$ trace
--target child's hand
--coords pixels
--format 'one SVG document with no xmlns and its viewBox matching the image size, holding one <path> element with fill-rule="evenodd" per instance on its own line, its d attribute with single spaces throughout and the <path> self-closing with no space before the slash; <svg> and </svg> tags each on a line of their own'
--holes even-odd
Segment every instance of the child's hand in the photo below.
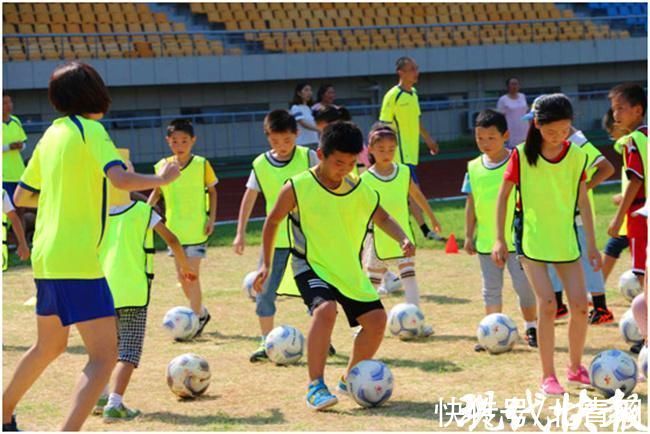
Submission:
<svg viewBox="0 0 650 434">
<path fill-rule="evenodd" d="M 407 257 L 411 257 L 415 255 L 415 252 L 416 248 L 411 241 L 407 238 L 405 238 L 402 242 L 401 248 L 404 256 Z"/>
<path fill-rule="evenodd" d="M 622 194 L 617 194 L 612 196 L 612 202 L 615 204 L 613 205 L 619 206 L 623 199 Z"/>
<path fill-rule="evenodd" d="M 180 167 L 177 162 L 166 162 L 162 167 L 159 176 L 164 180 L 165 184 L 169 184 L 180 176 Z"/>
<path fill-rule="evenodd" d="M 477 252 L 475 248 L 474 242 L 470 237 L 466 237 L 465 241 L 464 242 L 464 251 L 470 255 L 475 255 Z"/>
<path fill-rule="evenodd" d="M 491 256 L 494 263 L 500 268 L 504 268 L 509 253 L 504 242 L 500 240 L 497 240 L 494 245 Z"/>
<path fill-rule="evenodd" d="M 29 247 L 25 244 L 21 243 L 19 243 L 17 249 L 17 253 L 21 260 L 25 261 L 26 260 L 30 257 L 30 251 Z"/>
<path fill-rule="evenodd" d="M 233 242 L 233 247 L 234 251 L 237 255 L 241 255 L 244 253 L 245 247 L 245 235 L 241 234 L 237 234 L 235 239 Z"/>
<path fill-rule="evenodd" d="M 588 247 L 587 251 L 589 259 L 589 261 L 594 271 L 597 272 L 602 269 L 602 261 L 600 253 L 596 247 L 597 246 L 593 245 Z"/>
<path fill-rule="evenodd" d="M 209 236 L 213 233 L 214 229 L 214 222 L 212 219 L 208 219 L 208 220 L 206 223 L 204 230 L 205 235 Z"/>
<path fill-rule="evenodd" d="M 264 283 L 268 277 L 268 268 L 264 265 L 262 265 L 259 270 L 257 275 L 253 283 L 253 288 L 257 293 L 261 293 L 262 292 Z"/>
<path fill-rule="evenodd" d="M 614 217 L 609 226 L 607 232 L 610 237 L 615 238 L 619 237 L 620 235 L 620 229 L 622 225 L 622 219 L 620 218 Z"/>
</svg>

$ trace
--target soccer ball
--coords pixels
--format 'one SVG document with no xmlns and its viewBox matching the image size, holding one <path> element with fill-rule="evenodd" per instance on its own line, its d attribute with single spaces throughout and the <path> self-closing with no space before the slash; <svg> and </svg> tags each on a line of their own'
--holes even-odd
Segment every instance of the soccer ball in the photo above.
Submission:
<svg viewBox="0 0 650 434">
<path fill-rule="evenodd" d="M 174 358 L 169 364 L 167 370 L 167 382 L 170 389 L 173 393 L 182 398 L 194 398 L 203 394 L 207 389 L 210 383 L 211 376 L 209 364 L 204 358 L 192 353 L 187 353 Z"/>
<path fill-rule="evenodd" d="M 256 299 L 256 292 L 253 288 L 253 284 L 258 273 L 257 271 L 252 271 L 246 275 L 242 283 L 242 290 L 245 295 L 253 301 L 257 300 Z"/>
<path fill-rule="evenodd" d="M 363 407 L 376 407 L 381 405 L 389 399 L 392 394 L 394 385 L 393 376 L 387 365 L 377 360 L 363 360 L 352 368 L 347 378 L 347 384 L 350 394 L 357 403 Z"/>
<path fill-rule="evenodd" d="M 647 378 L 648 374 L 648 349 L 647 345 L 643 346 L 638 356 L 638 360 L 637 364 L 638 368 L 645 377 Z"/>
<path fill-rule="evenodd" d="M 626 396 L 632 392 L 637 382 L 637 367 L 635 362 L 629 355 L 622 351 L 613 349 L 604 351 L 598 354 L 592 361 L 589 368 L 589 373 L 592 386 L 599 390 L 604 396 L 609 398 L 614 395 L 616 390 L 620 389 Z"/>
<path fill-rule="evenodd" d="M 630 344 L 634 344 L 642 342 L 643 338 L 641 334 L 632 312 L 629 308 L 621 318 L 619 322 L 619 328 L 622 335 L 625 341 Z"/>
<path fill-rule="evenodd" d="M 407 340 L 412 339 L 418 336 L 424 324 L 424 315 L 416 305 L 407 303 L 400 303 L 393 307 L 389 314 L 388 323 L 388 327 L 391 334 L 398 337 L 402 340 Z"/>
<path fill-rule="evenodd" d="M 197 316 L 190 308 L 179 306 L 171 309 L 166 313 L 163 319 L 162 325 L 167 330 L 171 337 L 177 341 L 181 341 L 190 340 L 195 334 L 199 326 L 199 320 Z"/>
<path fill-rule="evenodd" d="M 619 291 L 628 301 L 632 301 L 637 295 L 641 293 L 642 289 L 641 285 L 637 277 L 632 270 L 627 270 L 620 276 L 619 281 Z"/>
<path fill-rule="evenodd" d="M 477 335 L 479 344 L 484 347 L 492 354 L 497 354 L 510 351 L 518 338 L 518 333 L 516 325 L 512 319 L 506 315 L 501 313 L 493 313 L 483 318 L 479 324 L 477 331 Z"/>
<path fill-rule="evenodd" d="M 276 364 L 281 365 L 286 365 L 296 363 L 302 357 L 304 349 L 304 338 L 301 332 L 295 328 L 287 325 L 283 325 L 273 329 L 266 337 L 264 345 L 266 353 L 269 359 Z"/>
</svg>

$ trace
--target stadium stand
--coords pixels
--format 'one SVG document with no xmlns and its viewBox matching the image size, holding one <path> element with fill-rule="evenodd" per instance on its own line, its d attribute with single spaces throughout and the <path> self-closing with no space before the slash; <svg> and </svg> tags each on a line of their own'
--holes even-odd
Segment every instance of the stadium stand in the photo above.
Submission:
<svg viewBox="0 0 650 434">
<path fill-rule="evenodd" d="M 5 3 L 3 10 L 3 33 L 14 36 L 3 38 L 4 55 L 11 61 L 87 58 L 135 58 L 281 52 L 296 53 L 401 48 L 442 47 L 512 43 L 563 41 L 630 37 L 628 29 L 615 30 L 606 22 L 577 19 L 571 7 L 561 9 L 553 3 L 392 4 L 348 3 L 295 3 L 290 6 L 280 3 L 205 3 L 175 4 L 191 20 L 204 23 L 201 32 L 188 31 L 185 22 L 170 21 L 165 12 L 154 12 L 149 4 L 104 3 Z M 613 17 L 648 12 L 639 4 L 590 4 L 588 10 Z M 640 25 L 640 18 L 630 18 L 630 25 Z"/>
</svg>

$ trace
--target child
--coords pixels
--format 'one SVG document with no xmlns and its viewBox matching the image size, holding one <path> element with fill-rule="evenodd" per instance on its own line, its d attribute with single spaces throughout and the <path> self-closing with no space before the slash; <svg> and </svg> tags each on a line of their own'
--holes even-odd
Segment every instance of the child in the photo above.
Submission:
<svg viewBox="0 0 650 434">
<path fill-rule="evenodd" d="M 240 255 L 244 252 L 246 227 L 259 192 L 264 195 L 267 216 L 273 208 L 283 184 L 291 177 L 307 170 L 319 162 L 315 151 L 295 144 L 297 133 L 297 121 L 285 110 L 273 110 L 264 118 L 264 128 L 271 150 L 260 155 L 254 161 L 252 170 L 247 183 L 247 187 L 241 202 L 236 237 L 233 243 L 235 253 Z M 270 278 L 265 283 L 263 291 L 256 298 L 256 313 L 258 317 L 262 336 L 260 346 L 250 355 L 250 361 L 255 362 L 267 358 L 264 343 L 265 337 L 274 327 L 275 302 L 277 291 L 282 281 L 290 256 L 290 244 L 286 229 L 287 225 L 285 220 L 280 224 L 281 229 L 275 241 Z"/>
<path fill-rule="evenodd" d="M 337 302 L 342 306 L 351 327 L 361 326 L 360 332 L 356 335 L 346 373 L 360 361 L 372 358 L 382 341 L 386 323 L 386 314 L 378 295 L 361 267 L 359 255 L 370 221 L 400 242 L 404 256 L 413 256 L 415 248 L 397 222 L 379 206 L 377 194 L 361 180 L 349 176 L 363 147 L 363 134 L 354 124 L 347 122 L 335 122 L 324 129 L 317 155 L 321 161 L 317 166 L 290 179 L 281 190 L 277 202 L 267 217 L 263 231 L 263 263 L 253 285 L 258 293 L 269 275 L 275 238 L 280 224 L 289 216 L 292 245 L 292 268 L 301 296 L 313 315 L 307 341 L 308 366 L 310 382 L 306 399 L 307 406 L 312 409 L 323 410 L 336 404 L 339 400 L 328 390 L 323 377 L 328 348 L 337 313 Z M 345 393 L 347 385 L 343 376 L 338 389 Z"/>
<path fill-rule="evenodd" d="M 541 389 L 545 395 L 561 395 L 565 392 L 555 376 L 554 359 L 554 321 L 557 308 L 553 288 L 546 265 L 551 263 L 556 269 L 569 299 L 571 314 L 569 324 L 569 364 L 567 377 L 570 382 L 585 386 L 590 384 L 588 372 L 581 363 L 587 330 L 588 303 L 583 271 L 579 262 L 580 248 L 574 220 L 577 202 L 582 218 L 588 246 L 587 254 L 595 270 L 600 269 L 600 256 L 595 245 L 592 211 L 588 200 L 585 171 L 587 156 L 578 146 L 567 141 L 573 117 L 573 110 L 569 100 L 563 93 L 543 96 L 537 103 L 534 118 L 525 143 L 518 146 L 513 152 L 505 172 L 497 203 L 497 235 L 491 256 L 498 266 L 504 267 L 508 256 L 508 246 L 505 235 L 507 201 L 513 187 L 517 187 L 518 203 L 513 225 L 515 248 L 537 297 L 538 315 L 538 341 L 543 375 Z"/>
<path fill-rule="evenodd" d="M 30 253 L 21 221 L 7 193 L 3 188 L 2 194 L 3 198 L 3 254 L 3 271 L 8 270 L 8 256 L 7 233 L 8 220 L 10 221 L 17 240 L 17 253 L 21 260 L 28 260 Z"/>
<path fill-rule="evenodd" d="M 461 191 L 467 195 L 465 215 L 465 235 L 464 250 L 471 255 L 478 254 L 483 284 L 482 291 L 486 315 L 502 312 L 503 269 L 495 266 L 490 257 L 491 249 L 495 239 L 494 229 L 496 225 L 495 216 L 497 196 L 511 152 L 504 146 L 509 137 L 506 118 L 503 114 L 495 110 L 488 109 L 479 113 L 475 122 L 475 139 L 482 154 L 468 163 L 465 179 Z M 506 263 L 517 296 L 524 321 L 525 337 L 530 347 L 537 347 L 537 320 L 535 296 L 520 263 L 515 255 L 510 255 Z M 508 197 L 508 206 L 506 227 L 511 227 L 515 202 L 514 194 Z M 511 253 L 515 251 L 511 232 L 505 234 L 507 242 L 507 250 Z M 484 347 L 477 343 L 474 350 L 483 351 Z"/>
<path fill-rule="evenodd" d="M 141 411 L 128 408 L 123 402 L 123 397 L 134 370 L 138 367 L 142 353 L 151 285 L 153 280 L 153 256 L 154 252 L 153 233 L 154 229 L 173 251 L 181 266 L 181 271 L 187 280 L 195 279 L 179 241 L 168 229 L 157 212 L 144 202 L 131 200 L 128 193 L 109 187 L 110 208 L 105 235 L 100 250 L 100 261 L 112 294 L 117 316 L 118 362 L 113 372 L 114 384 L 110 392 L 101 396 L 94 410 L 94 414 L 103 414 L 104 421 L 108 423 L 123 420 L 129 420 L 138 416 Z M 131 169 L 128 156 L 121 152 L 127 165 Z"/>
<path fill-rule="evenodd" d="M 88 361 L 74 393 L 73 406 L 60 427 L 61 431 L 80 430 L 108 380 L 117 358 L 115 311 L 113 300 L 98 258 L 98 247 L 103 237 L 107 211 L 105 194 L 107 179 L 117 188 L 127 190 L 141 190 L 155 188 L 167 184 L 179 176 L 179 167 L 173 163 L 165 165 L 158 175 L 143 175 L 127 172 L 119 154 L 102 124 L 98 122 L 108 110 L 111 100 L 103 81 L 94 68 L 79 62 L 73 62 L 57 67 L 50 78 L 48 95 L 51 105 L 64 116 L 53 121 L 40 140 L 23 175 L 14 197 L 16 206 L 38 208 L 33 246 L 32 265 L 37 291 L 37 340 L 19 362 L 3 394 L 3 431 L 18 430 L 13 412 L 20 400 L 44 371 L 66 348 L 71 324 L 75 324 L 81 336 L 88 354 Z"/>
<path fill-rule="evenodd" d="M 368 138 L 369 159 L 372 164 L 360 178 L 379 194 L 380 206 L 396 219 L 402 229 L 414 244 L 414 237 L 411 227 L 408 200 L 413 200 L 425 212 L 436 231 L 440 232 L 440 225 L 420 189 L 413 181 L 408 166 L 394 162 L 397 145 L 396 135 L 392 128 L 384 124 L 377 124 L 370 132 Z M 402 253 L 401 246 L 379 228 L 375 228 L 366 239 L 364 249 L 364 264 L 371 282 L 381 295 L 386 291 L 379 291 L 382 278 L 387 270 L 387 261 L 397 260 L 402 284 L 405 290 L 406 302 L 419 306 L 419 290 L 415 275 L 414 257 L 405 257 Z M 430 336 L 433 332 L 432 327 L 427 325 L 420 332 L 423 337 Z"/>
<path fill-rule="evenodd" d="M 217 209 L 217 192 L 216 187 L 218 180 L 211 165 L 207 159 L 192 153 L 196 140 L 192 123 L 184 119 L 175 119 L 167 126 L 166 141 L 174 155 L 158 162 L 154 167 L 158 173 L 165 163 L 173 161 L 181 167 L 181 176 L 173 183 L 153 191 L 148 200 L 149 206 L 155 206 L 162 192 L 165 202 L 167 226 L 180 240 L 193 273 L 198 278 L 190 281 L 183 277 L 179 261 L 175 261 L 178 281 L 190 303 L 190 307 L 199 318 L 199 326 L 194 337 L 199 336 L 212 317 L 202 302 L 202 294 L 199 276 L 201 259 L 205 258 L 208 238 L 213 232 Z M 170 248 L 168 256 L 175 256 Z"/>
<path fill-rule="evenodd" d="M 608 228 L 608 234 L 612 237 L 618 236 L 623 221 L 627 217 L 627 234 L 631 248 L 633 264 L 633 272 L 644 286 L 646 263 L 647 233 L 647 220 L 642 216 L 633 213 L 643 207 L 646 201 L 645 190 L 645 180 L 647 176 L 647 128 L 643 123 L 646 111 L 647 103 L 645 92 L 641 86 L 634 84 L 622 84 L 613 88 L 608 94 L 615 123 L 632 132 L 621 139 L 624 143 L 623 154 L 626 175 L 629 181 L 625 188 L 622 198 L 615 215 Z"/>
</svg>

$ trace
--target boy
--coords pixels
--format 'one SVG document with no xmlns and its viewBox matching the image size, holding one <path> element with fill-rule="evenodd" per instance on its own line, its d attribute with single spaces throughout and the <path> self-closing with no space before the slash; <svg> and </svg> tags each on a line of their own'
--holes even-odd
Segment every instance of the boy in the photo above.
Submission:
<svg viewBox="0 0 650 434">
<path fill-rule="evenodd" d="M 483 297 L 486 315 L 502 312 L 503 269 L 496 266 L 491 259 L 491 250 L 495 241 L 496 215 L 496 203 L 504 172 L 511 153 L 504 145 L 509 138 L 506 117 L 496 110 L 488 109 L 479 113 L 475 122 L 475 140 L 482 155 L 469 162 L 467 171 L 461 191 L 467 195 L 465 218 L 465 235 L 464 250 L 471 255 L 478 254 L 483 284 Z M 537 347 L 537 319 L 535 295 L 516 255 L 510 254 L 507 260 L 507 265 L 518 299 L 525 325 L 526 339 L 530 347 Z M 515 194 L 509 198 L 506 227 L 512 227 L 512 219 L 514 214 Z M 507 232 L 506 237 L 510 253 L 515 251 L 511 232 Z M 483 351 L 483 347 L 478 343 L 474 350 Z"/>
<path fill-rule="evenodd" d="M 151 284 L 153 280 L 153 256 L 154 252 L 153 233 L 154 229 L 173 251 L 180 264 L 180 268 L 184 278 L 188 280 L 195 279 L 182 247 L 175 235 L 166 227 L 161 217 L 153 208 L 142 201 L 132 201 L 128 193 L 109 186 L 110 208 L 106 231 L 100 250 L 100 260 L 113 297 L 117 317 L 118 361 L 113 373 L 114 383 L 109 396 L 106 392 L 100 399 L 92 413 L 103 414 L 104 421 L 108 423 L 123 420 L 129 420 L 138 416 L 140 411 L 127 408 L 123 402 L 123 397 L 134 370 L 138 367 L 142 352 Z M 121 152 L 127 165 L 132 171 L 128 156 Z"/>
<path fill-rule="evenodd" d="M 337 313 L 337 302 L 342 306 L 351 327 L 362 326 L 355 339 L 346 373 L 360 361 L 372 358 L 382 341 L 386 323 L 386 313 L 376 292 L 363 270 L 360 261 L 360 253 L 370 220 L 394 239 L 399 241 L 405 256 L 413 256 L 415 248 L 396 221 L 378 205 L 378 195 L 359 179 L 349 176 L 363 147 L 363 135 L 356 125 L 348 122 L 337 122 L 324 129 L 317 153 L 320 161 L 317 166 L 290 179 L 281 190 L 276 204 L 267 217 L 263 231 L 263 263 L 254 284 L 255 290 L 259 293 L 269 274 L 275 237 L 281 223 L 289 216 L 292 247 L 292 266 L 295 280 L 303 300 L 313 315 L 307 340 L 308 366 L 310 382 L 306 399 L 307 407 L 316 410 L 323 410 L 336 404 L 338 400 L 328 389 L 323 378 L 328 348 Z M 339 390 L 346 394 L 347 386 L 344 375 L 339 383 Z"/>
<path fill-rule="evenodd" d="M 6 191 L 3 189 L 2 193 L 3 199 L 3 226 L 2 230 L 3 238 L 3 250 L 2 254 L 3 260 L 3 271 L 7 270 L 8 266 L 8 255 L 7 234 L 8 220 L 11 222 L 12 228 L 17 239 L 18 244 L 17 249 L 17 253 L 21 260 L 28 260 L 30 253 L 21 221 Z"/>
<path fill-rule="evenodd" d="M 318 157 L 315 151 L 295 144 L 297 136 L 297 123 L 294 117 L 285 110 L 273 110 L 264 118 L 264 131 L 269 143 L 271 150 L 259 155 L 253 162 L 253 167 L 246 185 L 246 190 L 241 202 L 236 237 L 233 243 L 235 254 L 242 255 L 245 248 L 245 230 L 259 192 L 264 196 L 267 216 L 276 202 L 279 193 L 285 181 L 319 163 Z M 289 262 L 290 250 L 289 238 L 286 231 L 287 223 L 283 221 L 273 249 L 273 260 L 270 279 L 265 283 L 263 291 L 256 298 L 256 310 L 262 335 L 260 345 L 251 355 L 249 361 L 254 362 L 267 359 L 264 343 L 265 337 L 274 328 L 274 315 L 276 311 L 275 300 Z"/>
<path fill-rule="evenodd" d="M 162 192 L 165 202 L 167 226 L 177 236 L 183 247 L 193 274 L 197 276 L 196 280 L 189 281 L 183 278 L 179 260 L 175 261 L 178 281 L 190 302 L 190 307 L 199 318 L 199 325 L 195 337 L 200 335 L 211 317 L 207 309 L 202 303 L 202 294 L 199 277 L 201 259 L 205 258 L 208 238 L 213 232 L 217 209 L 217 194 L 216 187 L 218 180 L 211 165 L 208 160 L 191 152 L 197 140 L 192 123 L 184 119 L 175 119 L 167 127 L 166 141 L 174 155 L 158 162 L 155 166 L 156 172 L 160 171 L 166 161 L 177 162 L 181 169 L 181 175 L 176 181 L 152 192 L 147 204 L 155 206 Z M 174 257 L 174 253 L 170 248 L 169 255 Z"/>
<path fill-rule="evenodd" d="M 608 94 L 615 123 L 625 129 L 632 132 L 623 138 L 623 155 L 625 171 L 629 182 L 625 188 L 621 202 L 618 207 L 617 211 L 608 228 L 608 234 L 612 237 L 618 236 L 623 220 L 627 217 L 627 234 L 629 241 L 633 264 L 633 271 L 643 286 L 646 268 L 647 228 L 647 220 L 634 212 L 644 206 L 646 200 L 645 191 L 645 182 L 647 175 L 647 128 L 643 121 L 646 113 L 647 103 L 645 91 L 641 86 L 627 83 L 616 86 Z"/>
</svg>

